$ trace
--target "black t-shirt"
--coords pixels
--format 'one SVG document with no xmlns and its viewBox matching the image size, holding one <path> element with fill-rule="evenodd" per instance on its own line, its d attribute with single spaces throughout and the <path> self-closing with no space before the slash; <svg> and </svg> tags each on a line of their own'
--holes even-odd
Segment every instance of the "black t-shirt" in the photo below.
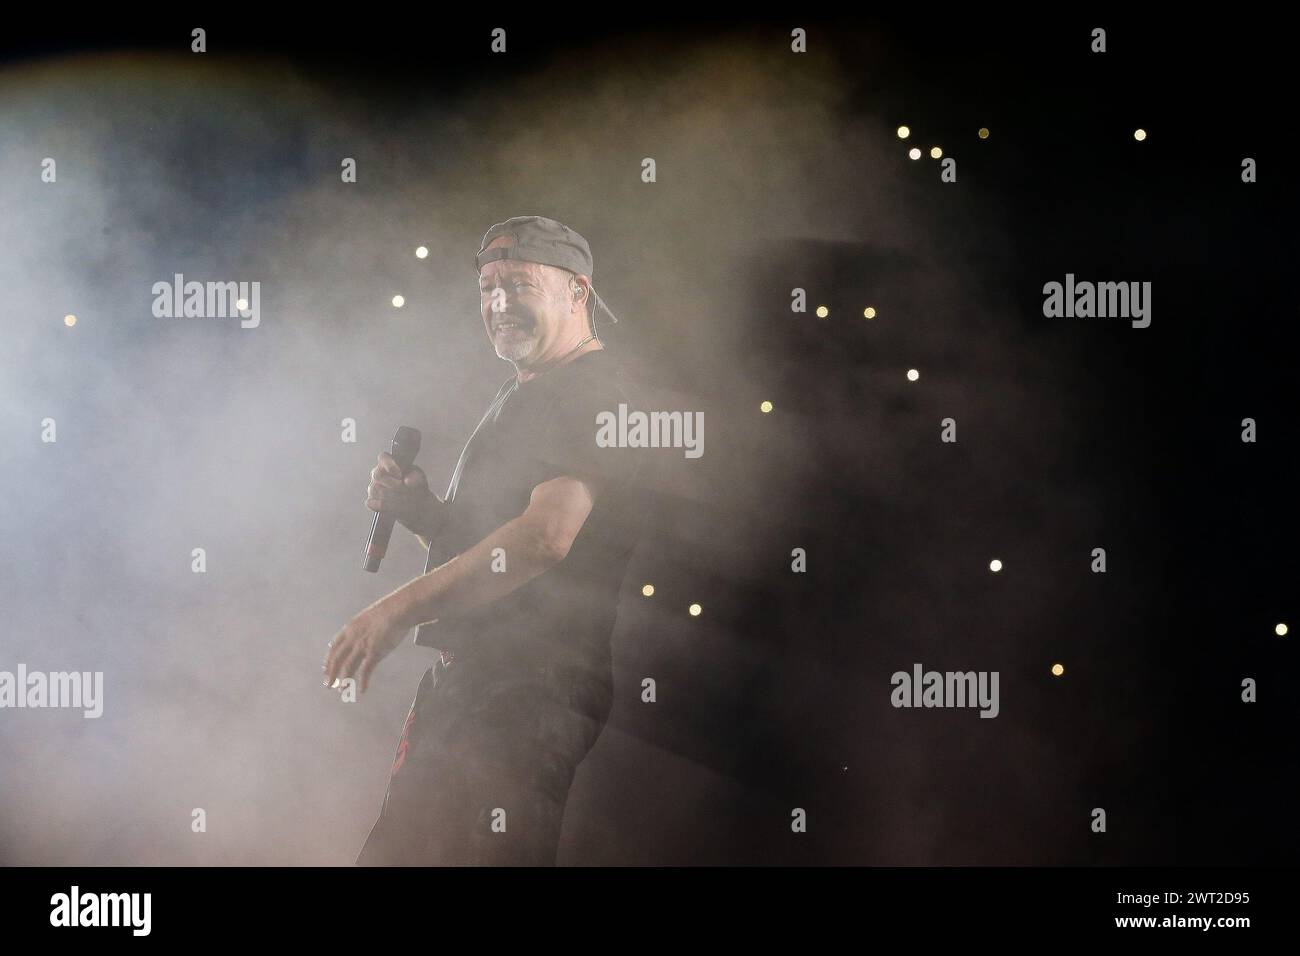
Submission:
<svg viewBox="0 0 1300 956">
<path fill-rule="evenodd" d="M 596 493 L 594 504 L 565 559 L 487 608 L 421 626 L 415 643 L 454 653 L 456 663 L 515 677 L 557 665 L 587 681 L 610 683 L 610 642 L 619 594 L 644 512 L 638 485 L 638 450 L 597 445 L 598 415 L 603 411 L 617 416 L 620 402 L 632 407 L 618 362 L 603 350 L 592 350 L 523 384 L 507 381 L 466 446 L 448 492 L 448 517 L 430 552 L 430 569 L 466 550 L 526 509 L 534 486 L 564 475 L 590 480 Z"/>
</svg>

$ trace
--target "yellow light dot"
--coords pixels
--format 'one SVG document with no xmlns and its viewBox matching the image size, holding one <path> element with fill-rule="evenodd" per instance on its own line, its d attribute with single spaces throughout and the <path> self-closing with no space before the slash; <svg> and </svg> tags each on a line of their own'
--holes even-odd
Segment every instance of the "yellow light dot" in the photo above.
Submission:
<svg viewBox="0 0 1300 956">
<path fill-rule="evenodd" d="M 936 146 L 930 150 L 930 154 L 931 158 L 936 159 L 940 158 L 942 155 L 942 151 L 940 147 Z"/>
<path fill-rule="evenodd" d="M 1052 664 L 1051 672 L 1054 676 L 1059 677 L 1063 675 L 1065 670 L 1063 665 L 1059 663 Z"/>
<path fill-rule="evenodd" d="M 403 296 L 399 294 L 400 295 L 395 295 L 392 299 L 392 305 L 396 308 L 403 308 L 405 300 Z"/>
<path fill-rule="evenodd" d="M 417 258 L 422 259 L 426 258 L 429 252 L 428 248 L 422 245 L 415 250 L 415 254 Z"/>
<path fill-rule="evenodd" d="M 655 590 L 653 584 L 646 584 L 641 588 L 641 593 L 646 597 L 650 597 L 654 594 Z"/>
<path fill-rule="evenodd" d="M 1277 636 L 1285 636 L 1288 632 L 1288 626 L 1284 623 L 1278 623 L 1275 628 L 1275 632 Z"/>
<path fill-rule="evenodd" d="M 868 307 L 864 309 L 864 317 L 869 320 L 874 318 L 877 314 L 875 309 L 872 307 Z"/>
<path fill-rule="evenodd" d="M 907 377 L 909 381 L 917 381 L 919 378 L 919 371 L 915 369 L 910 369 L 907 373 Z"/>
<path fill-rule="evenodd" d="M 900 139 L 906 139 L 910 134 L 910 129 L 907 125 L 898 126 L 897 134 Z"/>
<path fill-rule="evenodd" d="M 760 405 L 761 412 L 765 414 L 769 413 L 773 410 L 773 406 L 772 402 L 764 400 Z"/>
<path fill-rule="evenodd" d="M 922 157 L 922 152 L 918 147 L 914 147 L 910 149 L 908 154 L 910 159 L 914 160 L 918 160 Z"/>
<path fill-rule="evenodd" d="M 702 611 L 702 607 L 697 603 L 692 603 L 689 608 L 689 613 L 693 616 L 699 616 Z"/>
<path fill-rule="evenodd" d="M 995 573 L 1000 571 L 1002 568 L 1002 562 L 998 559 L 993 559 L 989 565 L 990 570 Z"/>
<path fill-rule="evenodd" d="M 823 318 L 827 317 L 829 313 L 829 309 L 824 306 L 819 306 L 816 310 L 816 314 L 819 318 Z"/>
<path fill-rule="evenodd" d="M 979 129 L 978 134 L 979 138 L 984 139 L 989 138 L 989 129 L 984 127 Z"/>
<path fill-rule="evenodd" d="M 75 325 L 77 320 L 75 314 L 66 314 L 63 319 L 65 326 L 71 327 Z"/>
<path fill-rule="evenodd" d="M 1143 129 L 1137 129 L 1134 133 L 1134 137 L 1138 142 L 1146 140 L 1147 135 L 1146 131 Z"/>
</svg>

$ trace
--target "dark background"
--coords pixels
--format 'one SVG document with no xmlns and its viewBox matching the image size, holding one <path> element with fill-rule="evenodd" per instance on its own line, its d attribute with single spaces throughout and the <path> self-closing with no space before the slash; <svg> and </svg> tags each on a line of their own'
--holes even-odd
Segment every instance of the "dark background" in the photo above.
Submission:
<svg viewBox="0 0 1300 956">
<path fill-rule="evenodd" d="M 460 30 L 483 32 L 497 11 L 439 12 L 437 19 L 280 23 L 207 17 L 211 56 L 283 56 L 397 123 L 429 97 L 535 81 L 538 66 L 559 48 L 605 54 L 634 46 L 644 70 L 687 35 L 725 46 L 743 36 L 785 56 L 793 25 L 808 29 L 810 50 L 862 61 L 854 88 L 843 91 L 841 122 L 908 123 L 899 163 L 885 175 L 911 175 L 904 147 L 934 139 L 959 158 L 959 182 L 907 194 L 924 240 L 902 249 L 874 240 L 780 236 L 733 272 L 732 308 L 628 314 L 609 339 L 651 394 L 688 395 L 705 412 L 707 454 L 693 467 L 664 459 L 655 532 L 641 545 L 629 579 L 615 645 L 619 704 L 570 804 L 561 863 L 1144 864 L 1294 862 L 1298 836 L 1291 805 L 1295 761 L 1293 637 L 1276 638 L 1279 621 L 1295 624 L 1294 137 L 1286 33 L 1250 16 L 1148 24 L 1129 15 L 817 20 L 792 13 L 778 23 L 695 17 L 618 25 L 607 14 L 586 18 L 509 16 L 511 55 L 453 41 Z M 82 20 L 34 28 L 4 41 L 9 62 L 87 51 L 173 47 L 192 25 L 156 20 L 107 26 Z M 927 669 L 1001 672 L 1001 716 L 982 720 L 973 710 L 894 710 L 888 675 L 920 661 Z M 1153 322 L 1146 330 L 1123 319 L 1044 319 L 1041 286 L 1070 272 L 1082 281 L 1152 281 Z M 648 231 L 684 271 L 710 263 L 709 241 Z M 729 203 L 698 210 L 701 228 L 729 229 Z M 809 314 L 790 315 L 790 288 L 808 289 Z M 631 270 L 589 239 L 608 275 Z M 498 369 L 465 406 L 485 405 L 501 376 Z M 939 419 L 958 420 L 958 444 L 940 444 Z M 1089 30 L 1107 28 L 1109 52 L 1089 53 Z M 809 833 L 789 833 L 793 806 L 808 810 Z M 614 149 L 598 126 L 582 134 L 593 151 Z M 1106 547 L 1108 573 L 1088 571 L 1092 547 Z M 656 679 L 659 703 L 638 700 L 641 677 Z M 1259 183 L 1240 180 L 1242 157 L 1256 157 Z M 1240 701 L 1240 680 L 1259 682 L 1259 703 Z M 1259 423 L 1256 444 L 1239 441 L 1242 417 Z M 809 554 L 807 574 L 791 574 L 790 549 Z M 1088 829 L 1093 807 L 1107 810 L 1108 832 Z M 709 789 L 676 786 L 702 775 L 725 782 Z M 697 620 L 682 613 L 692 600 L 706 611 Z M 652 601 L 637 593 L 642 580 L 654 580 Z M 773 416 L 757 416 L 760 400 L 775 402 Z M 881 315 L 868 324 L 861 308 L 874 303 Z"/>
</svg>

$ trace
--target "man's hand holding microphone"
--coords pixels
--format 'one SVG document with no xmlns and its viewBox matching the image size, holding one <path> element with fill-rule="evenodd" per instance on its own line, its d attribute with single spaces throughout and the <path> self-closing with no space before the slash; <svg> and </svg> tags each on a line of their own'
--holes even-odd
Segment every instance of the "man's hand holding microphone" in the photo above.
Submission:
<svg viewBox="0 0 1300 956">
<path fill-rule="evenodd" d="M 417 535 L 424 546 L 428 547 L 430 540 L 437 532 L 443 518 L 445 505 L 430 489 L 425 473 L 417 466 L 412 465 L 404 475 L 398 462 L 388 452 L 380 452 L 376 466 L 371 472 L 366 494 L 366 507 L 373 511 L 391 515 L 400 524 Z"/>
</svg>

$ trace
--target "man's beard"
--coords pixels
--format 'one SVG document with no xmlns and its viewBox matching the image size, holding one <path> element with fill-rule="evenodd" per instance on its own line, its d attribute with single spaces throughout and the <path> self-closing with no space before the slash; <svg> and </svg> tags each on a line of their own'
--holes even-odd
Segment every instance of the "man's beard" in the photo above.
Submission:
<svg viewBox="0 0 1300 956">
<path fill-rule="evenodd" d="M 515 363 L 525 360 L 537 347 L 540 338 L 535 332 L 524 335 L 513 334 L 502 337 L 494 337 L 494 345 L 497 355 L 502 359 Z"/>
<path fill-rule="evenodd" d="M 519 323 L 522 330 L 510 332 L 503 335 L 493 334 L 492 338 L 496 354 L 504 360 L 517 363 L 528 358 L 538 346 L 540 338 L 536 321 L 527 316 L 502 316 Z"/>
</svg>

